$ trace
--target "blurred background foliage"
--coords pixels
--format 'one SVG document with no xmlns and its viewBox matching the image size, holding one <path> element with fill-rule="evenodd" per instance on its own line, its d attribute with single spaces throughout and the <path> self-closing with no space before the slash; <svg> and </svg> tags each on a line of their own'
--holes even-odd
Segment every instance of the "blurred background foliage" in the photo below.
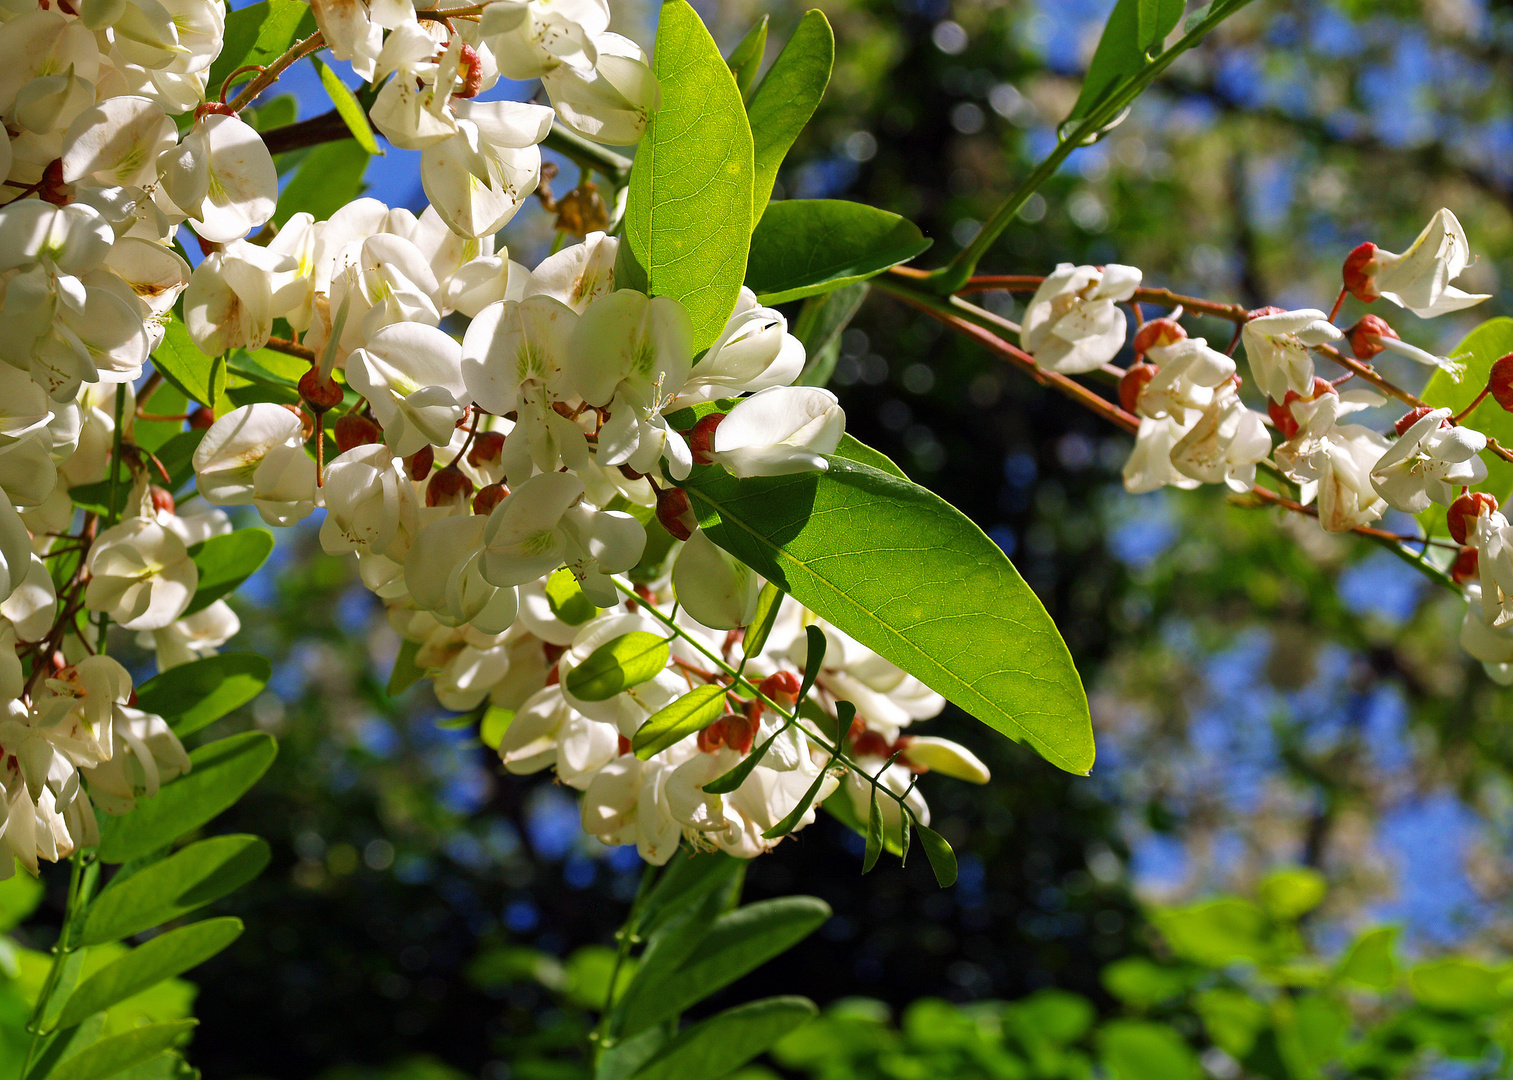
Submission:
<svg viewBox="0 0 1513 1080">
<path fill-rule="evenodd" d="M 853 432 L 967 512 L 1009 553 L 1065 633 L 1091 694 L 1100 758 L 1091 780 L 1068 777 L 952 710 L 935 725 L 978 751 L 995 771 L 988 788 L 923 781 L 939 824 L 962 858 L 958 885 L 938 891 L 922 857 L 860 877 L 861 841 L 829 817 L 749 868 L 748 899 L 805 890 L 836 910 L 815 938 L 710 1000 L 708 1011 L 765 993 L 799 990 L 829 1007 L 750 1077 L 1084 1077 L 1097 1060 L 1110 1080 L 1200 1076 L 1499 1076 L 1508 1074 L 1513 708 L 1456 646 L 1462 605 L 1375 547 L 1205 491 L 1127 497 L 1118 480 L 1130 440 L 876 292 L 844 335 L 833 378 Z M 282 750 L 269 776 L 215 827 L 268 837 L 274 864 L 224 906 L 249 925 L 240 943 L 197 972 L 195 1062 L 213 1078 L 448 1080 L 584 1076 L 583 1039 L 610 974 L 606 949 L 640 875 L 634 850 L 607 850 L 581 834 L 573 795 L 545 777 L 514 778 L 420 686 L 393 701 L 383 691 L 398 642 L 348 562 L 323 557 L 309 521 L 239 595 L 243 647 L 274 658 L 271 689 L 221 725 L 275 732 Z M 1431 324 L 1390 312 L 1404 338 L 1443 351 L 1483 318 L 1513 312 L 1513 5 L 1504 0 L 1258 0 L 1169 73 L 1104 141 L 1078 151 L 993 248 L 983 271 L 1044 274 L 1059 261 L 1137 264 L 1150 284 L 1248 305 L 1331 306 L 1344 253 L 1366 238 L 1400 251 L 1440 205 L 1461 217 L 1478 258 L 1461 283 L 1493 301 Z M 935 242 L 928 266 L 969 240 L 996 203 L 1051 145 L 1110 5 L 1107 0 L 823 0 L 839 49 L 830 93 L 779 178 L 783 195 L 857 199 L 911 216 Z M 772 15 L 772 53 L 808 4 L 724 0 L 699 6 L 726 48 L 761 14 Z M 420 210 L 415 155 L 393 150 L 367 168 L 371 195 Z M 551 241 L 547 216 L 525 212 L 504 233 L 515 258 L 534 263 Z M 650 44 L 655 5 L 616 3 L 616 28 Z M 302 117 L 325 108 L 310 72 L 285 78 Z M 65 879 L 53 870 L 41 911 L 56 924 Z M 1016 299 L 989 293 L 985 305 L 1014 319 Z"/>
</svg>

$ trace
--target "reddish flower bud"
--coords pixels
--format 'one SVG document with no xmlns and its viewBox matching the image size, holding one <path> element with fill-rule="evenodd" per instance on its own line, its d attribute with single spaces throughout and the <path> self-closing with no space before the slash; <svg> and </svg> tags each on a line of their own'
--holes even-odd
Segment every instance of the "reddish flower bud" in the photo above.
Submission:
<svg viewBox="0 0 1513 1080">
<path fill-rule="evenodd" d="M 376 444 L 383 441 L 383 431 L 377 423 L 365 417 L 352 413 L 348 413 L 337 420 L 333 426 L 333 434 L 339 452 L 344 453 L 359 445 Z"/>
<path fill-rule="evenodd" d="M 194 119 L 198 121 L 209 115 L 216 115 L 237 116 L 237 111 L 225 102 L 216 100 L 205 102 L 195 108 Z"/>
<path fill-rule="evenodd" d="M 175 513 L 175 500 L 169 491 L 157 485 L 149 485 L 149 494 L 155 510 L 171 514 Z"/>
<path fill-rule="evenodd" d="M 724 745 L 724 730 L 723 717 L 699 731 L 696 740 L 697 749 L 704 753 L 714 753 Z"/>
<path fill-rule="evenodd" d="M 471 480 L 455 467 L 449 466 L 436 472 L 431 478 L 426 490 L 426 506 L 431 507 L 450 505 L 459 505 L 467 501 L 473 494 L 474 486 Z"/>
<path fill-rule="evenodd" d="M 73 203 L 72 186 L 65 181 L 63 171 L 61 158 L 52 160 L 44 169 L 41 186 L 37 191 L 40 199 L 54 205 L 63 206 Z"/>
<path fill-rule="evenodd" d="M 1355 248 L 1347 257 L 1343 266 L 1342 275 L 1344 287 L 1353 295 L 1364 303 L 1372 303 L 1380 296 L 1375 290 L 1375 279 L 1378 268 L 1376 257 L 1377 246 L 1373 243 L 1365 242 Z"/>
<path fill-rule="evenodd" d="M 467 462 L 476 467 L 500 461 L 505 438 L 502 433 L 490 431 L 477 433 L 467 455 Z"/>
<path fill-rule="evenodd" d="M 1250 321 L 1265 316 L 1284 313 L 1286 309 L 1273 305 L 1268 305 L 1251 310 L 1246 313 L 1246 321 Z"/>
<path fill-rule="evenodd" d="M 1482 492 L 1469 492 L 1458 497 L 1451 505 L 1447 514 L 1448 529 L 1453 539 L 1460 544 L 1466 544 L 1472 523 L 1482 514 L 1497 511 L 1499 504 L 1495 497 Z"/>
<path fill-rule="evenodd" d="M 749 753 L 754 743 L 760 715 L 753 721 L 749 712 L 745 714 L 728 712 L 700 732 L 696 743 L 702 752 L 713 752 L 723 745 L 743 755 Z"/>
<path fill-rule="evenodd" d="M 196 430 L 205 430 L 212 426 L 216 419 L 214 411 L 206 406 L 199 406 L 188 414 L 188 423 L 190 428 Z"/>
<path fill-rule="evenodd" d="M 1267 407 L 1268 413 L 1277 429 L 1284 439 L 1291 439 L 1298 433 L 1300 426 L 1290 406 L 1295 402 L 1301 400 L 1315 400 L 1323 394 L 1338 394 L 1336 388 L 1326 380 L 1316 376 L 1313 385 L 1313 392 L 1308 398 L 1304 399 L 1294 391 L 1288 390 L 1281 404 L 1268 400 Z"/>
<path fill-rule="evenodd" d="M 509 493 L 508 489 L 502 484 L 497 483 L 482 487 L 474 497 L 472 504 L 474 514 L 488 515 Z"/>
<path fill-rule="evenodd" d="M 689 432 L 688 440 L 693 459 L 697 464 L 711 464 L 716 429 L 725 418 L 725 413 L 711 413 L 700 419 Z"/>
<path fill-rule="evenodd" d="M 763 679 L 758 687 L 759 691 L 770 700 L 786 709 L 791 708 L 796 701 L 801 687 L 801 682 L 797 675 L 789 671 L 780 671 Z"/>
<path fill-rule="evenodd" d="M 1479 576 L 1479 558 L 1477 549 L 1469 547 L 1460 552 L 1450 570 L 1450 577 L 1457 584 L 1462 584 Z"/>
<path fill-rule="evenodd" d="M 657 490 L 657 517 L 665 529 L 678 540 L 688 540 L 697 526 L 687 494 L 680 488 L 662 488 Z"/>
<path fill-rule="evenodd" d="M 891 755 L 891 745 L 880 733 L 864 728 L 859 734 L 853 730 L 851 737 L 853 752 L 859 756 L 868 756 L 886 758 Z"/>
<path fill-rule="evenodd" d="M 1128 413 L 1135 414 L 1140 394 L 1160 370 L 1157 366 L 1141 362 L 1131 366 L 1120 379 L 1118 386 L 1118 393 L 1121 406 Z"/>
<path fill-rule="evenodd" d="M 1417 406 L 1396 421 L 1395 426 L 1396 433 L 1401 437 L 1416 422 L 1433 410 L 1430 406 Z"/>
<path fill-rule="evenodd" d="M 343 390 L 329 377 L 322 381 L 318 367 L 313 367 L 299 379 L 298 388 L 300 395 L 313 413 L 323 413 L 340 404 L 343 399 Z"/>
<path fill-rule="evenodd" d="M 632 744 L 631 740 L 623 735 L 618 735 L 617 740 L 617 755 L 622 756 L 632 752 Z"/>
<path fill-rule="evenodd" d="M 1146 322 L 1136 333 L 1133 340 L 1133 348 L 1137 356 L 1142 356 L 1152 348 L 1168 346 L 1188 337 L 1186 330 L 1176 320 L 1169 318 L 1158 318 Z"/>
<path fill-rule="evenodd" d="M 1509 411 L 1513 411 L 1513 352 L 1497 360 L 1491 367 L 1487 384 L 1491 394 L 1501 407 Z"/>
<path fill-rule="evenodd" d="M 434 448 L 428 444 L 404 460 L 408 474 L 412 480 L 418 482 L 424 480 L 430 475 L 434 462 Z"/>
<path fill-rule="evenodd" d="M 1368 360 L 1382 352 L 1385 347 L 1381 343 L 1382 339 L 1400 340 L 1399 335 L 1381 318 L 1373 314 L 1367 314 L 1356 324 L 1347 331 L 1353 354 L 1357 359 Z"/>
<path fill-rule="evenodd" d="M 481 88 L 482 67 L 475 49 L 464 42 L 461 47 L 460 72 L 460 85 L 452 91 L 454 97 L 469 99 L 475 97 Z"/>
</svg>

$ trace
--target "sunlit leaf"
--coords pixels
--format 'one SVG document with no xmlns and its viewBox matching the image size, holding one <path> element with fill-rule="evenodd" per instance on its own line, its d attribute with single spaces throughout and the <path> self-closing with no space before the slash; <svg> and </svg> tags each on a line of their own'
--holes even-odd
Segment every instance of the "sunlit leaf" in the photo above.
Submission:
<svg viewBox="0 0 1513 1080">
<path fill-rule="evenodd" d="M 192 1019 L 141 1027 L 100 1041 L 65 1059 L 47 1074 L 48 1080 L 106 1080 L 155 1057 L 163 1051 L 176 1045 L 193 1030 L 198 1022 Z"/>
<path fill-rule="evenodd" d="M 770 203 L 752 235 L 745 282 L 763 304 L 776 304 L 820 294 L 865 280 L 924 252 L 932 244 L 910 220 L 860 203 L 837 200 L 786 200 Z"/>
<path fill-rule="evenodd" d="M 748 111 L 754 144 L 753 222 L 761 218 L 763 209 L 767 207 L 781 163 L 820 102 L 829 80 L 834 57 L 834 37 L 828 22 L 819 10 L 811 10 L 805 14 L 790 39 L 750 98 Z"/>
<path fill-rule="evenodd" d="M 728 689 L 721 685 L 710 684 L 697 687 L 657 711 L 632 736 L 632 747 L 637 757 L 646 760 L 713 723 L 726 711 L 725 698 Z"/>
<path fill-rule="evenodd" d="M 774 997 L 751 1002 L 723 1011 L 684 1030 L 665 1045 L 632 1075 L 634 1080 L 719 1080 L 763 1052 L 785 1035 L 816 1015 L 818 1010 L 810 1000 L 799 997 Z"/>
<path fill-rule="evenodd" d="M 261 528 L 241 528 L 230 533 L 214 537 L 191 546 L 188 553 L 199 571 L 198 589 L 184 614 L 189 615 L 201 610 L 234 590 L 259 569 L 273 551 L 275 541 L 271 531 Z"/>
<path fill-rule="evenodd" d="M 199 965 L 228 946 L 243 932 L 241 919 L 222 917 L 194 923 L 164 933 L 137 947 L 84 980 L 69 998 L 56 1023 L 58 1027 L 68 1027 L 78 1023 L 93 1013 L 104 1010 L 139 993 L 147 988 Z"/>
<path fill-rule="evenodd" d="M 666 668 L 670 653 L 668 640 L 646 631 L 633 631 L 601 644 L 582 662 L 568 672 L 563 685 L 573 695 L 583 701 L 605 701 L 628 689 L 649 681 Z"/>
<path fill-rule="evenodd" d="M 266 841 L 254 835 L 226 835 L 198 841 L 130 876 L 114 881 L 91 903 L 80 944 L 94 945 L 127 937 L 172 920 L 220 898 L 256 877 L 269 862 L 270 850 Z"/>
<path fill-rule="evenodd" d="M 137 690 L 137 708 L 164 718 L 180 737 L 187 735 L 222 717 L 256 697 L 271 677 L 271 666 L 266 658 L 253 653 L 224 653 L 169 668 L 143 683 Z"/>
</svg>

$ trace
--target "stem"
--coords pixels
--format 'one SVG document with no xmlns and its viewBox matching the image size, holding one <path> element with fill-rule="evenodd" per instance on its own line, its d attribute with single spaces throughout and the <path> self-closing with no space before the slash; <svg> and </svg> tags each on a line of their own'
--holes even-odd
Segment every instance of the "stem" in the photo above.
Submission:
<svg viewBox="0 0 1513 1080">
<path fill-rule="evenodd" d="M 325 43 L 322 33 L 318 32 L 295 44 L 245 86 L 237 96 L 228 104 L 235 113 L 249 105 L 265 90 L 272 86 L 283 72 L 299 59 L 324 47 Z"/>
<path fill-rule="evenodd" d="M 78 948 L 73 943 L 75 936 L 75 926 L 88 899 L 89 888 L 84 875 L 86 856 L 77 850 L 71 857 L 70 881 L 63 921 L 57 941 L 52 950 L 52 961 L 26 1028 L 31 1034 L 20 1075 L 23 1080 L 29 1073 L 43 1036 L 42 1028 L 53 994 L 57 991 L 67 959 Z"/>
<path fill-rule="evenodd" d="M 616 187 L 623 186 L 630 175 L 632 160 L 587 140 L 555 123 L 541 144 L 543 148 L 554 150 L 572 161 L 581 168 L 601 174 Z"/>
<path fill-rule="evenodd" d="M 113 444 L 108 492 L 106 520 L 102 531 L 116 524 L 118 504 L 117 500 L 123 449 L 125 400 L 126 383 L 118 384 L 115 401 Z M 108 613 L 101 611 L 98 616 L 96 644 L 96 653 L 103 653 L 106 648 L 106 640 L 109 621 Z"/>
<path fill-rule="evenodd" d="M 940 294 L 954 293 L 964 285 L 993 243 L 1017 215 L 1029 197 L 1051 177 L 1074 150 L 1094 140 L 1114 124 L 1128 105 L 1182 54 L 1195 45 L 1215 26 L 1247 4 L 1250 0 L 1221 0 L 1210 9 L 1210 14 L 1181 37 L 1178 42 L 1145 65 L 1138 73 L 1109 88 L 1101 104 L 1095 106 L 999 207 L 967 246 L 957 253 L 948 265 L 928 275 L 930 288 Z"/>
<path fill-rule="evenodd" d="M 274 337 L 270 337 L 265 344 L 266 348 L 305 360 L 313 363 L 316 358 L 313 350 L 290 340 Z"/>
<path fill-rule="evenodd" d="M 616 933 L 617 949 L 599 1021 L 590 1036 L 590 1043 L 598 1046 L 601 1051 L 613 1045 L 609 1031 L 609 1027 L 619 974 L 633 944 L 639 940 L 639 922 L 643 907 L 656 876 L 657 868 L 648 863 L 643 869 L 637 893 L 624 923 Z"/>
<path fill-rule="evenodd" d="M 1368 365 L 1329 345 L 1322 344 L 1314 347 L 1321 353 L 1360 377 L 1384 393 L 1414 408 L 1427 404 L 1412 394 L 1399 388 L 1384 378 Z"/>
</svg>

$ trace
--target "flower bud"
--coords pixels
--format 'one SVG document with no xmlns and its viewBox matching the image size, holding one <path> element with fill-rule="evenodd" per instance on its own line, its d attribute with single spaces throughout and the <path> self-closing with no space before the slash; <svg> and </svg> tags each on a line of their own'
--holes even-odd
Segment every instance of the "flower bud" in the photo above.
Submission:
<svg viewBox="0 0 1513 1080">
<path fill-rule="evenodd" d="M 697 521 L 692 512 L 690 503 L 686 492 L 678 488 L 658 488 L 657 493 L 657 516 L 659 521 L 675 539 L 687 541 L 697 528 Z"/>
<path fill-rule="evenodd" d="M 863 726 L 858 730 L 859 721 L 853 724 L 850 735 L 853 752 L 856 756 L 886 758 L 892 755 L 894 748 L 881 734 Z"/>
<path fill-rule="evenodd" d="M 1450 578 L 1457 584 L 1463 584 L 1468 581 L 1477 579 L 1479 575 L 1479 555 L 1477 549 L 1473 547 L 1468 547 L 1461 550 L 1450 570 Z"/>
<path fill-rule="evenodd" d="M 1459 544 L 1466 544 L 1471 526 L 1477 517 L 1497 510 L 1499 505 L 1495 497 L 1481 492 L 1470 492 L 1460 496 L 1451 505 L 1447 513 L 1447 525 L 1452 538 Z"/>
<path fill-rule="evenodd" d="M 949 740 L 933 737 L 907 737 L 900 740 L 905 750 L 900 760 L 916 771 L 934 771 L 953 778 L 979 784 L 986 784 L 991 777 L 987 766 L 969 750 Z"/>
<path fill-rule="evenodd" d="M 1394 426 L 1397 434 L 1401 436 L 1419 420 L 1433 410 L 1429 405 L 1415 407 L 1397 420 Z M 1448 426 L 1447 423 L 1440 426 Z"/>
<path fill-rule="evenodd" d="M 1272 305 L 1268 305 L 1251 310 L 1246 313 L 1246 321 L 1252 321 L 1267 316 L 1287 313 L 1287 309 Z"/>
<path fill-rule="evenodd" d="M 1489 372 L 1488 387 L 1491 394 L 1501 407 L 1509 411 L 1513 411 L 1513 353 L 1509 353 L 1493 363 Z"/>
<path fill-rule="evenodd" d="M 171 492 L 157 485 L 149 485 L 149 494 L 153 507 L 157 511 L 171 514 L 175 513 L 175 502 Z"/>
<path fill-rule="evenodd" d="M 1277 429 L 1284 439 L 1291 439 L 1299 432 L 1299 424 L 1290 407 L 1293 402 L 1301 400 L 1315 400 L 1324 394 L 1338 394 L 1336 388 L 1324 378 L 1314 377 L 1313 392 L 1308 399 L 1304 399 L 1294 391 L 1288 390 L 1281 405 L 1271 400 L 1267 404 L 1268 413 Z"/>
<path fill-rule="evenodd" d="M 215 411 L 207 406 L 199 406 L 188 415 L 188 423 L 190 428 L 194 430 L 208 430 L 216 421 Z"/>
<path fill-rule="evenodd" d="M 461 44 L 459 69 L 460 85 L 453 90 L 453 97 L 467 99 L 475 98 L 481 88 L 482 76 L 482 67 L 476 50 L 465 42 Z"/>
<path fill-rule="evenodd" d="M 725 418 L 725 413 L 712 413 L 700 419 L 689 432 L 688 441 L 694 462 L 701 464 L 708 464 L 712 462 L 716 429 Z"/>
<path fill-rule="evenodd" d="M 498 482 L 486 486 L 480 489 L 473 499 L 472 505 L 474 514 L 487 515 L 509 494 L 508 488 Z"/>
<path fill-rule="evenodd" d="M 1160 372 L 1156 365 L 1140 362 L 1131 366 L 1120 380 L 1118 386 L 1118 391 L 1121 407 L 1127 412 L 1132 414 L 1136 412 L 1139 396 L 1154 377 Z"/>
<path fill-rule="evenodd" d="M 473 482 L 459 470 L 451 465 L 436 472 L 431 478 L 426 490 L 426 505 L 430 507 L 463 505 L 473 495 Z"/>
<path fill-rule="evenodd" d="M 1386 349 L 1381 339 L 1400 340 L 1399 335 L 1381 318 L 1372 314 L 1368 314 L 1346 332 L 1355 358 L 1363 360 L 1370 359 Z"/>
<path fill-rule="evenodd" d="M 609 222 L 608 210 L 596 186 L 591 183 L 583 183 L 569 191 L 557 201 L 557 230 L 585 237 L 588 233 L 607 229 Z"/>
<path fill-rule="evenodd" d="M 404 459 L 407 472 L 413 481 L 420 482 L 430 475 L 434 462 L 434 448 L 428 444 Z"/>
<path fill-rule="evenodd" d="M 791 709 L 796 702 L 801 686 L 800 679 L 791 671 L 780 671 L 763 679 L 758 686 L 759 691 L 768 699 L 785 709 Z"/>
<path fill-rule="evenodd" d="M 1379 267 L 1377 259 L 1377 248 L 1374 243 L 1365 242 L 1355 248 L 1347 257 L 1344 263 L 1342 274 L 1344 287 L 1353 295 L 1364 303 L 1371 303 L 1380 297 L 1375 288 L 1375 279 Z"/>
<path fill-rule="evenodd" d="M 318 366 L 313 366 L 298 381 L 298 390 L 302 399 L 313 413 L 321 414 L 341 404 L 344 395 L 342 389 L 329 377 L 322 380 Z"/>
<path fill-rule="evenodd" d="M 333 426 L 333 435 L 339 452 L 344 453 L 360 445 L 376 444 L 383 441 L 383 430 L 371 419 L 352 413 L 348 413 L 337 420 Z"/>
<path fill-rule="evenodd" d="M 492 464 L 500 460 L 506 437 L 501 432 L 490 431 L 477 433 L 467 455 L 467 461 L 475 467 L 487 464 Z"/>
<path fill-rule="evenodd" d="M 1169 318 L 1159 318 L 1148 321 L 1138 330 L 1133 339 L 1133 348 L 1136 356 L 1142 356 L 1152 348 L 1168 346 L 1188 337 L 1186 330 L 1176 320 Z"/>
</svg>

